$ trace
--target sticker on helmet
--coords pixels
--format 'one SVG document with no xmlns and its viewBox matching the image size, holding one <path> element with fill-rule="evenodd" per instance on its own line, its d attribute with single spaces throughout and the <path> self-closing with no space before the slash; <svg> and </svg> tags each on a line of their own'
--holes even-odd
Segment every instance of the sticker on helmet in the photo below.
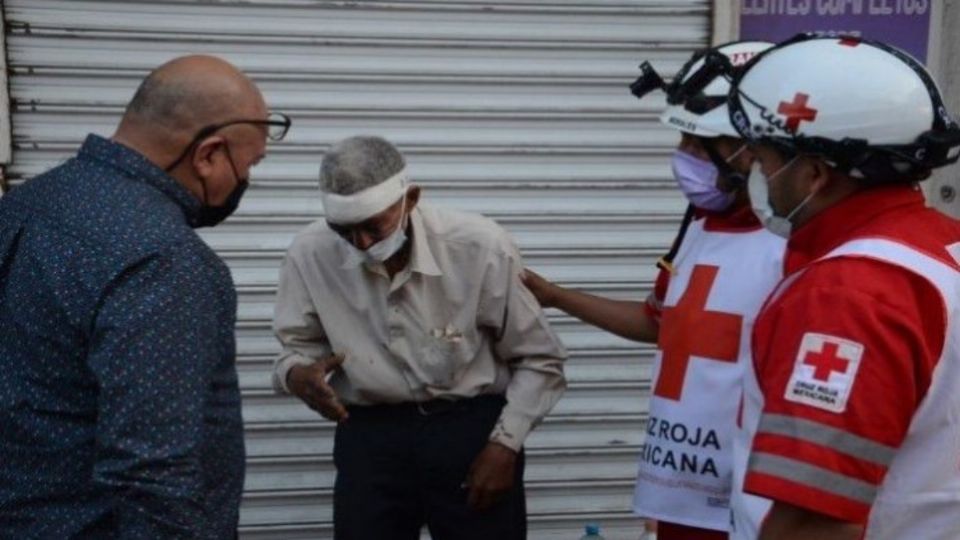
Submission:
<svg viewBox="0 0 960 540">
<path fill-rule="evenodd" d="M 676 126 L 682 130 L 691 131 L 697 131 L 697 124 L 674 116 L 670 116 L 667 120 L 669 124 Z"/>
<path fill-rule="evenodd" d="M 756 51 L 746 51 L 744 52 L 736 52 L 729 55 L 731 63 L 734 67 L 738 67 L 744 65 L 750 61 L 754 57 L 758 54 Z"/>
</svg>

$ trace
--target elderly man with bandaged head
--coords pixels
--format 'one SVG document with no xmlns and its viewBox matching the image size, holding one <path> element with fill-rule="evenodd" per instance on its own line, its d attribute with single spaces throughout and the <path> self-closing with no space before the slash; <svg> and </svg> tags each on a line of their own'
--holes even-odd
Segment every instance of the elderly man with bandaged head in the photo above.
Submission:
<svg viewBox="0 0 960 540">
<path fill-rule="evenodd" d="M 523 443 L 530 431 L 550 410 L 566 388 L 562 364 L 567 355 L 535 299 L 519 280 L 523 264 L 512 238 L 496 223 L 484 217 L 419 204 L 422 189 L 410 182 L 403 156 L 393 145 L 380 137 L 353 137 L 335 144 L 322 160 L 319 185 L 326 216 L 299 233 L 289 250 L 281 274 L 273 327 L 284 348 L 274 367 L 274 389 L 293 394 L 326 418 L 337 422 L 334 456 L 337 474 L 333 504 L 336 538 L 417 539 L 424 524 L 435 538 L 525 538 L 526 518 L 523 485 Z"/>
</svg>

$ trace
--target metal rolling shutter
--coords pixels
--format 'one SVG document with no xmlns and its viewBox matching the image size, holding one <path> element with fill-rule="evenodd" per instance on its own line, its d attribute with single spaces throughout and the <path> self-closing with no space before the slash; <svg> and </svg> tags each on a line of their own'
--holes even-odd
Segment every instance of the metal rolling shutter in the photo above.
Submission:
<svg viewBox="0 0 960 540">
<path fill-rule="evenodd" d="M 249 458 L 247 485 L 241 518 L 243 539 L 331 537 L 332 427 L 295 401 L 271 394 L 268 373 L 278 347 L 269 331 L 278 266 L 292 235 L 322 213 L 315 189 L 319 159 L 329 143 L 357 132 L 382 134 L 399 145 L 408 158 L 412 174 L 432 203 L 480 212 L 497 219 L 515 235 L 530 266 L 567 285 L 617 297 L 643 298 L 654 275 L 653 262 L 670 242 L 683 205 L 671 182 L 667 156 L 676 136 L 655 121 L 662 99 L 633 100 L 625 90 L 642 58 L 676 70 L 692 49 L 708 42 L 710 6 L 706 0 L 651 1 L 495 0 L 356 2 L 289 0 L 214 1 L 113 1 L 7 0 L 4 6 L 11 85 L 14 155 L 9 174 L 16 185 L 71 155 L 88 131 L 109 135 L 137 83 L 149 69 L 174 56 L 192 52 L 216 53 L 236 63 L 259 81 L 271 106 L 296 119 L 288 140 L 272 148 L 235 218 L 203 235 L 232 267 L 240 295 L 238 340 Z M 637 538 L 639 529 L 629 510 L 636 457 L 642 438 L 650 376 L 650 350 L 600 332 L 557 313 L 550 316 L 573 355 L 567 367 L 571 387 L 556 409 L 529 439 L 527 480 L 531 538 L 577 538 L 585 522 L 601 522 L 607 538 Z"/>
</svg>

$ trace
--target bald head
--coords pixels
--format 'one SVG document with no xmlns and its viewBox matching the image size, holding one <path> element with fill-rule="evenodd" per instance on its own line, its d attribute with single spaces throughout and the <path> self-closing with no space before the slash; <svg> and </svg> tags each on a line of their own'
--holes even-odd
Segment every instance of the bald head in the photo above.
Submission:
<svg viewBox="0 0 960 540">
<path fill-rule="evenodd" d="M 145 78 L 127 107 L 115 138 L 133 142 L 142 150 L 165 148 L 186 144 L 197 131 L 206 126 L 240 118 L 258 118 L 266 116 L 266 108 L 261 93 L 250 79 L 230 63 L 212 56 L 195 55 L 178 58 L 161 65 Z"/>
</svg>

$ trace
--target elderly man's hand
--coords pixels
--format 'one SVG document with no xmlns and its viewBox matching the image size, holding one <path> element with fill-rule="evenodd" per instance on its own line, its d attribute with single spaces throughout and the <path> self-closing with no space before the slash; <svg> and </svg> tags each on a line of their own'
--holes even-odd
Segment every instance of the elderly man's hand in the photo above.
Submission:
<svg viewBox="0 0 960 540">
<path fill-rule="evenodd" d="M 348 412 L 326 380 L 327 374 L 341 365 L 345 359 L 342 355 L 332 355 L 309 365 L 296 365 L 289 371 L 287 380 L 288 388 L 308 406 L 321 414 L 325 418 L 339 422 L 348 419 Z"/>
<path fill-rule="evenodd" d="M 474 461 L 470 467 L 466 481 L 466 486 L 469 490 L 468 505 L 478 511 L 486 510 L 497 502 L 513 487 L 517 453 L 513 450 L 497 443 L 489 442 Z"/>
</svg>

